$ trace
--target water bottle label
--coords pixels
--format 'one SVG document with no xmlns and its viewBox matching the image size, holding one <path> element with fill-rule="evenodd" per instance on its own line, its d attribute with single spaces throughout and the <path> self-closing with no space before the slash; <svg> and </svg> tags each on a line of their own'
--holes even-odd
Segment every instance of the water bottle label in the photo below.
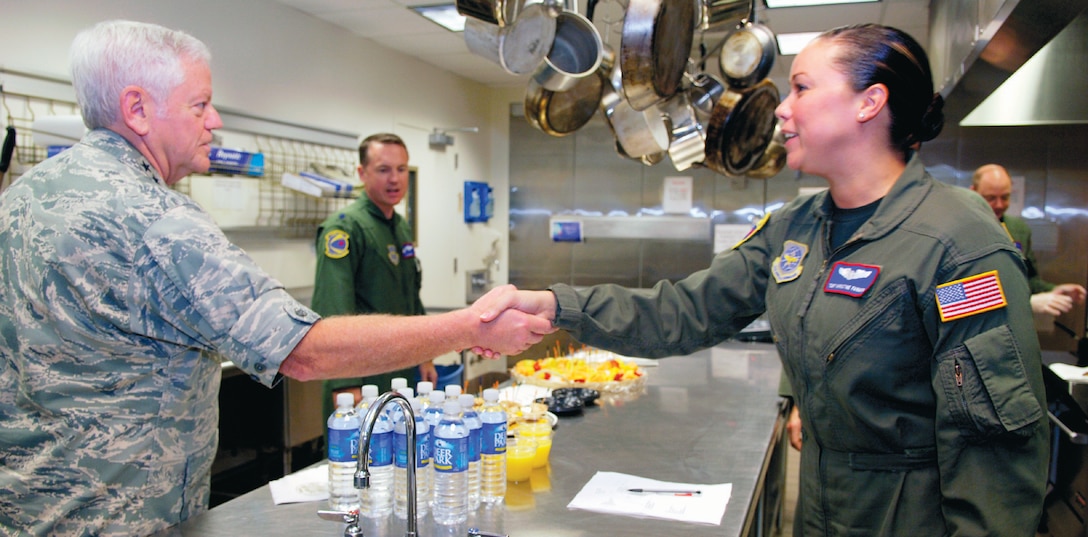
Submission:
<svg viewBox="0 0 1088 537">
<path fill-rule="evenodd" d="M 406 448 L 407 444 L 407 435 L 399 432 L 394 432 L 394 462 L 397 468 L 407 468 L 407 459 L 408 453 Z"/>
<path fill-rule="evenodd" d="M 494 455 L 506 453 L 507 428 L 507 424 L 503 422 L 501 423 L 484 423 L 481 432 L 481 450 L 483 454 Z"/>
<path fill-rule="evenodd" d="M 468 437 L 458 438 L 441 438 L 435 437 L 435 451 L 433 455 L 433 463 L 437 472 L 463 472 L 468 470 Z"/>
<path fill-rule="evenodd" d="M 429 433 L 424 433 L 424 434 L 417 436 L 417 467 L 422 468 L 427 467 L 431 461 L 431 455 L 430 451 L 431 447 L 431 437 Z M 406 461 L 404 465 L 408 465 Z"/>
<path fill-rule="evenodd" d="M 368 467 L 392 465 L 393 461 L 393 436 L 392 432 L 386 432 L 372 435 L 369 453 Z"/>
<path fill-rule="evenodd" d="M 469 461 L 480 461 L 481 443 L 481 428 L 476 428 L 474 429 L 470 429 L 469 444 Z"/>
<path fill-rule="evenodd" d="M 359 443 L 359 433 L 358 429 L 329 429 L 328 459 L 332 462 L 355 462 L 357 458 Z"/>
</svg>

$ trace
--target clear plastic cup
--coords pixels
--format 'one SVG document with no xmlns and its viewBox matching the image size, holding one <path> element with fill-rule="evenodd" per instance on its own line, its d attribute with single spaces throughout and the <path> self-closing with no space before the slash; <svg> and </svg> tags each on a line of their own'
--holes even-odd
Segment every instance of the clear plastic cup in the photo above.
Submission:
<svg viewBox="0 0 1088 537">
<path fill-rule="evenodd" d="M 506 466 L 507 480 L 511 482 L 521 482 L 528 481 L 531 475 L 537 451 L 537 443 L 533 437 L 526 437 L 516 436 L 508 441 L 506 455 Z"/>
<path fill-rule="evenodd" d="M 545 421 L 536 421 L 538 422 L 524 423 L 519 426 L 517 434 L 519 438 L 525 438 L 534 441 L 536 445 L 536 450 L 532 464 L 532 468 L 541 468 L 547 465 L 550 457 L 550 453 L 552 445 L 552 438 L 553 432 L 549 423 Z"/>
</svg>

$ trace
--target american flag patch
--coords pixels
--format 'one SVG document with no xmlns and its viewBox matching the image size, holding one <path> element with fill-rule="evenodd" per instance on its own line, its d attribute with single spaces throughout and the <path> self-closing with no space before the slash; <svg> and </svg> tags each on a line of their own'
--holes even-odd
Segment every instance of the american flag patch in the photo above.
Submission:
<svg viewBox="0 0 1088 537">
<path fill-rule="evenodd" d="M 945 322 L 992 310 L 998 309 L 1006 306 L 1007 302 L 996 270 L 994 270 L 936 286 L 936 299 L 941 319 Z"/>
</svg>

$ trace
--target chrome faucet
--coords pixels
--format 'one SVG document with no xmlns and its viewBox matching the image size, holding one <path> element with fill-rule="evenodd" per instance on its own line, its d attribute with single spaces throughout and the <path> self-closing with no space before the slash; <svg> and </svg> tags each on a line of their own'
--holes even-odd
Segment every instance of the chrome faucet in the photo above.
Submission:
<svg viewBox="0 0 1088 537">
<path fill-rule="evenodd" d="M 394 392 L 388 392 L 378 397 L 369 407 L 360 427 L 359 453 L 357 459 L 357 469 L 353 477 L 355 489 L 365 489 L 370 487 L 370 476 L 368 465 L 370 442 L 374 426 L 383 408 L 390 402 L 394 402 L 400 406 L 405 415 L 406 442 L 407 456 L 407 529 L 405 537 L 417 537 L 416 492 L 416 476 L 417 460 L 415 432 L 416 425 L 415 417 L 408 399 L 401 394 Z"/>
</svg>

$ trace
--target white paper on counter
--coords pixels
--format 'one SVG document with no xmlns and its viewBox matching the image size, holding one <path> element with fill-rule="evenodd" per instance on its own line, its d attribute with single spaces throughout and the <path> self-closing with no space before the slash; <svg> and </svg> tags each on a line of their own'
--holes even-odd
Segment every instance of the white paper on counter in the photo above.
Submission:
<svg viewBox="0 0 1088 537">
<path fill-rule="evenodd" d="M 316 467 L 305 469 L 270 482 L 269 485 L 274 504 L 278 505 L 288 503 L 295 503 L 328 500 L 328 464 L 323 464 Z"/>
<path fill-rule="evenodd" d="M 576 509 L 636 517 L 665 519 L 711 525 L 720 525 L 731 495 L 732 484 L 696 484 L 659 481 L 615 472 L 597 472 L 568 505 L 567 509 Z M 702 494 L 691 496 L 677 496 L 665 494 L 644 494 L 627 492 L 636 488 L 664 490 L 698 490 Z"/>
<path fill-rule="evenodd" d="M 1067 364 L 1059 363 L 1054 363 L 1049 366 L 1052 371 L 1065 381 L 1072 383 L 1088 383 L 1088 367 L 1079 367 Z"/>
</svg>

